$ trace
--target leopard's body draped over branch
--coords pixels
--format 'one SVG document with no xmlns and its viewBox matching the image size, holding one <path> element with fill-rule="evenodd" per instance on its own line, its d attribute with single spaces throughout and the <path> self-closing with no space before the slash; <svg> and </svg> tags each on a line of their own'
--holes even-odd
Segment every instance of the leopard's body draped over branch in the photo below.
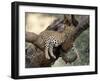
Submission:
<svg viewBox="0 0 100 81">
<path fill-rule="evenodd" d="M 54 54 L 53 53 L 53 48 L 56 47 L 57 47 L 63 43 L 64 43 L 64 42 L 70 34 L 74 31 L 74 27 L 67 26 L 66 28 L 65 26 L 65 30 L 61 32 L 54 31 L 50 30 L 46 30 L 40 33 L 40 36 L 39 34 L 37 41 L 39 42 L 37 43 L 44 44 L 44 49 L 45 47 L 44 53 L 45 51 L 45 56 L 47 59 L 51 59 L 50 58 L 51 55 L 51 57 L 56 58 Z M 50 56 L 48 55 L 50 54 Z"/>
</svg>

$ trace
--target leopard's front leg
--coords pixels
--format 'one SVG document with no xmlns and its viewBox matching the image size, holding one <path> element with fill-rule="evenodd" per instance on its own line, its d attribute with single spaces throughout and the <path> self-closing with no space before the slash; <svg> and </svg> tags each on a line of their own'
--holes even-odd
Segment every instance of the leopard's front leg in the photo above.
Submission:
<svg viewBox="0 0 100 81">
<path fill-rule="evenodd" d="M 53 45 L 50 45 L 49 48 L 49 52 L 52 57 L 56 59 L 56 57 L 53 53 Z"/>
<path fill-rule="evenodd" d="M 46 41 L 45 44 L 45 57 L 48 59 L 50 59 L 49 52 L 48 54 L 49 49 L 49 45 L 50 41 Z"/>
<path fill-rule="evenodd" d="M 50 59 L 50 57 L 48 53 L 48 48 L 49 50 L 48 46 L 45 46 L 45 57 L 48 59 Z"/>
</svg>

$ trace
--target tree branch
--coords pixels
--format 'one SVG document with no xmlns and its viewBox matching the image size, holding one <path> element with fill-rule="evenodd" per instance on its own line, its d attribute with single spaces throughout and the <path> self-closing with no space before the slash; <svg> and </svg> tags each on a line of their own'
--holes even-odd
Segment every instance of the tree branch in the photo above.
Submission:
<svg viewBox="0 0 100 81">
<path fill-rule="evenodd" d="M 25 39 L 28 43 L 29 42 L 33 43 L 35 40 L 36 42 L 36 40 L 38 36 L 38 35 L 32 32 L 25 32 Z"/>
</svg>

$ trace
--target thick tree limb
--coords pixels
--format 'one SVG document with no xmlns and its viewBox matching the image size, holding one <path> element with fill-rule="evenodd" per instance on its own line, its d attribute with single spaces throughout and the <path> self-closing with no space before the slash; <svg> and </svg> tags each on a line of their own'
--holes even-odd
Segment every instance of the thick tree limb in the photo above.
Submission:
<svg viewBox="0 0 100 81">
<path fill-rule="evenodd" d="M 25 39 L 28 43 L 29 42 L 33 43 L 35 40 L 36 42 L 36 40 L 38 36 L 38 35 L 32 32 L 26 32 L 25 35 Z"/>
</svg>

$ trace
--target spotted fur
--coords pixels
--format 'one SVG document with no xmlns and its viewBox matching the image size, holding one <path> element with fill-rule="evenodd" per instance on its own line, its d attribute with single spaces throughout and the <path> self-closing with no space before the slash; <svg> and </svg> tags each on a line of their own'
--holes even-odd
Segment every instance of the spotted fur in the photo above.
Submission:
<svg viewBox="0 0 100 81">
<path fill-rule="evenodd" d="M 68 36 L 72 31 L 73 29 L 71 27 L 67 27 L 63 32 L 59 32 L 50 30 L 46 30 L 40 33 L 40 34 L 37 41 L 41 44 L 44 44 L 45 48 L 45 52 L 44 50 L 45 54 L 45 56 L 47 59 L 51 59 L 50 58 L 51 55 L 51 57 L 56 58 L 56 57 L 53 53 L 53 48 L 56 47 L 57 47 L 63 43 Z M 50 56 L 48 55 L 50 54 Z"/>
</svg>

